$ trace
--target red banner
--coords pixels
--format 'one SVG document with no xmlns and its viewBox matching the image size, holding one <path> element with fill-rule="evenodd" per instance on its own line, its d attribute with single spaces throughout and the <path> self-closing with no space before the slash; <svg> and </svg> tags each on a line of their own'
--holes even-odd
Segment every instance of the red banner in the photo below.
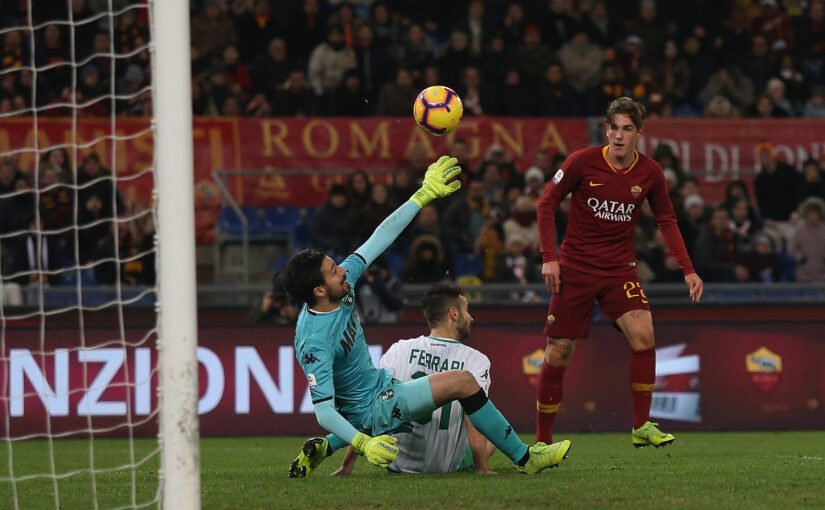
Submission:
<svg viewBox="0 0 825 510">
<path fill-rule="evenodd" d="M 392 170 L 408 159 L 412 148 L 420 144 L 431 159 L 445 152 L 455 137 L 467 140 L 471 164 L 477 165 L 492 144 L 498 144 L 513 157 L 520 171 L 529 167 L 535 150 L 546 148 L 550 154 L 570 152 L 591 145 L 586 119 L 543 119 L 466 117 L 455 132 L 445 137 L 428 136 L 416 127 L 412 118 L 370 118 L 195 118 L 193 132 L 198 242 L 211 242 L 221 196 L 211 177 L 212 170 L 288 170 L 307 171 L 305 175 L 267 175 L 228 178 L 229 191 L 240 205 L 257 206 L 285 205 L 298 206 L 320 205 L 333 182 L 343 182 L 345 176 L 319 175 L 309 170 L 340 169 Z M 703 182 L 702 192 L 710 202 L 720 201 L 725 183 L 739 175 L 750 181 L 756 159 L 756 144 L 770 140 L 780 158 L 798 166 L 807 155 L 820 156 L 824 146 L 820 137 L 825 121 L 805 119 L 762 121 L 752 120 L 652 119 L 647 122 L 639 148 L 649 155 L 658 143 L 670 143 L 683 168 Z M 131 202 L 145 205 L 151 201 L 151 176 L 133 177 L 153 164 L 153 139 L 147 120 L 122 117 L 111 119 L 78 119 L 75 131 L 70 118 L 38 118 L 36 137 L 31 118 L 6 119 L 0 126 L 0 152 L 17 151 L 22 169 L 30 172 L 46 147 L 64 144 L 78 149 L 69 155 L 79 162 L 86 153 L 98 152 L 105 165 L 115 170 L 123 190 Z"/>
<path fill-rule="evenodd" d="M 657 326 L 657 376 L 651 415 L 668 430 L 701 430 L 802 429 L 825 428 L 825 365 L 825 348 L 820 339 L 823 323 L 795 324 L 792 329 L 782 324 L 705 325 L 668 323 Z M 48 333 L 44 358 L 32 346 L 40 344 L 37 330 L 17 331 L 7 337 L 0 373 L 0 402 L 0 423 L 9 423 L 2 435 L 15 437 L 46 432 L 46 409 L 53 434 L 71 431 L 83 436 L 90 423 L 101 435 L 126 436 L 128 422 L 138 436 L 155 434 L 156 384 L 154 338 L 139 348 L 111 345 L 91 350 L 70 350 L 79 344 L 77 331 L 53 330 Z M 252 329 L 209 328 L 199 332 L 201 434 L 206 435 L 239 435 L 320 434 L 303 374 L 294 357 L 292 328 Z M 630 351 L 623 337 L 608 325 L 593 324 L 590 339 L 577 342 L 576 354 L 566 373 L 564 399 L 556 422 L 558 431 L 628 431 L 632 421 L 631 398 L 627 380 Z M 538 326 L 475 326 L 471 344 L 492 359 L 491 398 L 519 432 L 535 431 L 535 380 L 543 355 L 544 341 Z M 367 331 L 375 361 L 395 340 L 421 335 L 421 326 L 372 326 Z M 86 345 L 99 345 L 110 337 L 100 330 L 89 330 L 84 337 Z M 141 340 L 141 334 L 127 331 L 127 342 Z"/>
</svg>

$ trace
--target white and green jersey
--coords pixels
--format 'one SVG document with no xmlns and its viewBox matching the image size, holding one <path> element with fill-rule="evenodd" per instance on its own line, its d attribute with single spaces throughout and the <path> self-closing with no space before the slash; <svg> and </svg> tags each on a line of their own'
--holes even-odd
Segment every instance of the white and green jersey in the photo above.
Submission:
<svg viewBox="0 0 825 510">
<path fill-rule="evenodd" d="M 430 422 L 423 424 L 414 423 L 412 432 L 395 434 L 398 440 L 397 446 L 400 451 L 398 460 L 388 466 L 391 471 L 407 473 L 440 473 L 456 471 L 464 458 L 468 442 L 464 421 L 464 413 L 458 402 L 451 402 L 434 411 Z M 413 339 L 400 340 L 391 346 L 380 360 L 380 367 L 389 369 L 397 380 L 407 381 L 450 370 L 461 369 L 471 372 L 485 392 L 489 392 L 491 363 L 486 355 L 456 340 L 421 336 Z"/>
</svg>

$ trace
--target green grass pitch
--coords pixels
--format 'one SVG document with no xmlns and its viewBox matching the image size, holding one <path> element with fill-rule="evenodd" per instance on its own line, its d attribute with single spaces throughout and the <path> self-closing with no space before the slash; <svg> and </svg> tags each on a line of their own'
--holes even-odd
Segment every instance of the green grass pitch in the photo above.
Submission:
<svg viewBox="0 0 825 510">
<path fill-rule="evenodd" d="M 287 466 L 304 439 L 296 437 L 236 438 L 207 438 L 202 440 L 202 506 L 206 509 L 314 509 L 413 508 L 508 509 L 554 507 L 559 508 L 649 508 L 744 509 L 825 508 L 825 432 L 708 433 L 679 433 L 673 447 L 633 449 L 628 434 L 558 434 L 573 441 L 570 457 L 559 467 L 535 476 L 520 475 L 500 452 L 493 455 L 490 467 L 500 473 L 496 477 L 462 473 L 414 476 L 389 474 L 359 459 L 354 474 L 346 479 L 328 476 L 339 464 L 342 452 L 330 458 L 307 479 L 287 479 Z M 96 440 L 93 444 L 99 509 L 131 505 L 132 472 L 110 470 L 129 461 L 128 444 L 122 440 Z M 15 443 L 12 450 L 15 476 L 49 472 L 50 463 L 46 441 Z M 85 473 L 57 481 L 61 510 L 93 508 L 90 474 Z M 17 483 L 18 504 L 21 509 L 55 508 L 52 479 L 34 479 Z M 82 440 L 55 440 L 55 463 L 57 473 L 89 467 L 89 444 Z M 136 471 L 137 503 L 151 501 L 157 489 L 157 456 Z M 0 482 L 0 509 L 13 509 L 11 483 Z M 0 479 L 9 477 L 9 448 L 7 442 L 0 446 Z M 152 439 L 135 441 L 136 458 L 149 454 L 157 445 Z"/>
</svg>

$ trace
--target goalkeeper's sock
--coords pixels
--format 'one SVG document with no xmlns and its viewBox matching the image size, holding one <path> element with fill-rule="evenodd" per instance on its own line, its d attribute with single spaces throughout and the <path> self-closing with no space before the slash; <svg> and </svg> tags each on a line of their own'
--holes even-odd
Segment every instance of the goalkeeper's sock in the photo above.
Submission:
<svg viewBox="0 0 825 510">
<path fill-rule="evenodd" d="M 563 390 L 563 375 L 565 371 L 565 367 L 552 367 L 545 360 L 542 365 L 539 375 L 537 390 L 537 434 L 536 441 L 551 444 L 553 443 L 552 434 L 555 418 L 561 402 Z"/>
<path fill-rule="evenodd" d="M 645 424 L 649 419 L 652 392 L 655 381 L 655 372 L 656 356 L 655 346 L 639 351 L 633 351 L 630 364 L 630 385 L 633 397 L 634 419 L 634 429 L 637 429 Z"/>
<path fill-rule="evenodd" d="M 350 444 L 345 441 L 341 439 L 337 436 L 333 434 L 329 434 L 325 437 L 328 441 L 328 449 L 326 453 L 327 456 L 331 456 L 334 452 L 341 448 L 348 446 Z"/>
<path fill-rule="evenodd" d="M 459 400 L 465 413 L 472 424 L 479 431 L 515 463 L 519 465 L 524 465 L 529 457 L 528 446 L 521 441 L 512 427 L 487 397 L 483 389 L 479 389 L 477 393 Z"/>
</svg>

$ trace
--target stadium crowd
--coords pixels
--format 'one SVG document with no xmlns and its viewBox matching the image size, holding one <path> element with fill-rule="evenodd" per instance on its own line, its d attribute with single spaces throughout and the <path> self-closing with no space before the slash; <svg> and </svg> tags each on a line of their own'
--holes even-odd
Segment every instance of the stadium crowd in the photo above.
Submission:
<svg viewBox="0 0 825 510">
<path fill-rule="evenodd" d="M 413 0 L 322 2 L 318 0 L 196 0 L 191 2 L 192 97 L 194 114 L 212 116 L 331 115 L 409 115 L 416 92 L 432 83 L 453 86 L 464 100 L 465 115 L 570 116 L 601 115 L 611 99 L 627 95 L 644 103 L 652 116 L 732 118 L 825 117 L 825 1 L 746 0 L 678 2 L 670 0 L 471 0 L 421 3 Z M 74 104 L 79 115 L 151 115 L 148 10 L 126 8 L 135 2 L 115 0 L 113 6 L 122 11 L 110 28 L 100 0 L 74 0 L 70 2 L 32 2 L 30 17 L 26 2 L 11 3 L 0 14 L 2 26 L 38 26 L 32 35 L 25 29 L 3 32 L 0 116 L 29 115 L 36 106 L 40 115 L 66 115 Z M 669 146 L 660 145 L 652 156 L 663 165 L 685 242 L 705 281 L 825 281 L 825 174 L 822 161 L 807 159 L 799 170 L 777 160 L 771 145 L 760 145 L 759 173 L 752 190 L 742 182 L 731 182 L 723 204 L 706 204 L 697 181 L 685 175 Z M 481 260 L 481 281 L 540 282 L 535 205 L 548 179 L 566 156 L 537 151 L 531 168 L 517 168 L 500 146 L 489 147 L 483 162 L 474 168 L 466 159 L 466 143 L 457 139 L 450 150 L 465 170 L 463 193 L 424 209 L 390 252 L 403 256 L 403 264 L 390 264 L 404 281 L 429 282 L 455 272 L 456 260 L 473 254 Z M 415 148 L 390 185 L 376 184 L 364 172 L 354 172 L 345 187 L 334 187 L 313 220 L 312 241 L 333 253 L 349 253 L 398 203 L 411 195 L 429 160 Z M 100 179 L 77 195 L 79 223 L 97 227 L 80 229 L 77 248 L 81 264 L 120 253 L 144 253 L 154 228 L 126 221 L 115 243 L 110 220 L 129 208 L 94 153 L 78 163 L 78 185 Z M 60 148 L 44 154 L 39 167 L 40 218 L 46 231 L 71 227 L 74 193 L 58 184 L 74 182 L 68 153 Z M 635 236 L 644 281 L 681 281 L 681 273 L 667 251 L 650 212 L 645 209 Z M 0 200 L 0 235 L 33 226 L 34 190 Z M 3 275 L 37 266 L 33 239 L 3 237 Z M 75 259 L 73 230 L 48 236 L 43 263 L 52 269 Z M 0 165 L 0 194 L 28 189 L 34 180 L 9 157 Z M 150 283 L 153 278 L 146 264 L 118 271 L 126 283 Z M 110 264 L 101 264 L 97 281 L 108 284 L 116 278 Z M 564 214 L 558 214 L 559 242 L 564 236 Z M 30 62 L 41 68 L 34 79 Z M 64 62 L 83 62 L 76 69 Z"/>
</svg>

